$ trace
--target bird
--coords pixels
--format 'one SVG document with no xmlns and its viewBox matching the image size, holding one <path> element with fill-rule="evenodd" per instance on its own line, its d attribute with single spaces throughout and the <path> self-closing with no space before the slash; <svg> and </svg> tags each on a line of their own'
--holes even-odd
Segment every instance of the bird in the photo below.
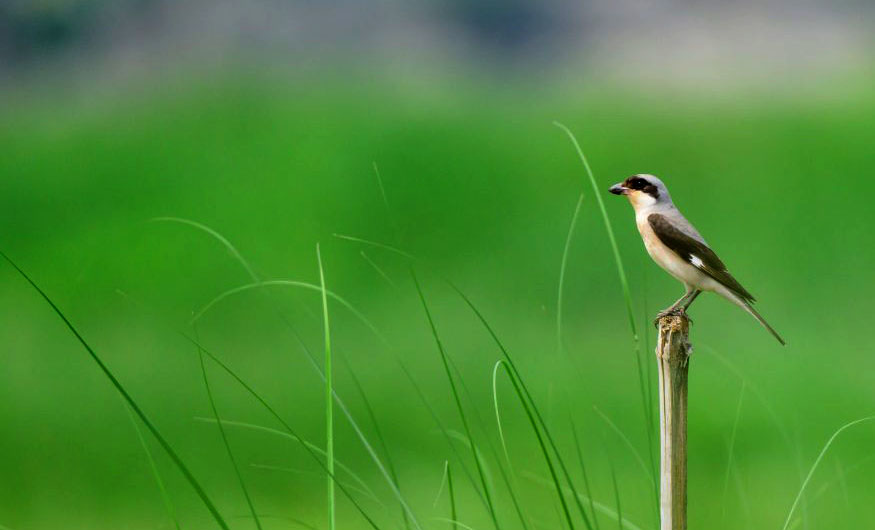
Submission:
<svg viewBox="0 0 875 530">
<path fill-rule="evenodd" d="M 679 300 L 658 314 L 657 320 L 666 315 L 686 316 L 686 311 L 697 297 L 704 291 L 713 292 L 733 303 L 751 315 L 783 345 L 787 343 L 752 306 L 756 299 L 729 273 L 725 265 L 692 224 L 685 218 L 674 204 L 666 186 L 659 178 L 649 174 L 635 174 L 610 187 L 608 191 L 614 195 L 625 196 L 633 207 L 637 226 L 649 255 L 657 264 L 672 276 L 684 284 L 686 292 Z"/>
</svg>

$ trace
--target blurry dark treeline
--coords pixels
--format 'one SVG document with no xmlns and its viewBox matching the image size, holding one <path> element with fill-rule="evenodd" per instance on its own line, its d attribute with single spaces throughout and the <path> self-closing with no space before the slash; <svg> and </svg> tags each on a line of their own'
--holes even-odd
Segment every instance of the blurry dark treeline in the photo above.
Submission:
<svg viewBox="0 0 875 530">
<path fill-rule="evenodd" d="M 834 63 L 836 56 L 858 57 L 860 49 L 871 50 L 870 22 L 875 21 L 875 3 L 868 0 L 776 0 L 769 2 L 754 0 L 692 2 L 688 0 L 459 0 L 248 0 L 1 0 L 0 5 L 0 73 L 32 68 L 71 58 L 73 64 L 107 55 L 143 50 L 148 57 L 184 53 L 200 58 L 205 51 L 217 56 L 243 53 L 250 57 L 294 55 L 323 58 L 346 58 L 368 54 L 381 57 L 403 55 L 412 63 L 449 57 L 485 64 L 506 60 L 545 63 L 582 53 L 600 57 L 603 64 L 617 64 L 646 50 L 660 57 L 687 57 L 709 52 L 699 60 L 712 63 L 726 57 L 755 56 L 758 62 L 769 59 L 764 50 L 772 49 L 779 63 L 807 60 L 812 55 L 825 54 L 825 61 Z"/>
</svg>

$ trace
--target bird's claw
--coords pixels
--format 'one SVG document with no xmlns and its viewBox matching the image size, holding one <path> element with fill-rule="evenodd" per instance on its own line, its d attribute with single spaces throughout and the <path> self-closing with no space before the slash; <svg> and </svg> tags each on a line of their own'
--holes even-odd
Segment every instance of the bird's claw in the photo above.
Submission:
<svg viewBox="0 0 875 530">
<path fill-rule="evenodd" d="M 677 316 L 685 318 L 692 325 L 693 321 L 688 315 L 683 307 L 676 307 L 674 308 L 669 308 L 665 310 L 659 312 L 653 322 L 654 326 L 658 328 L 660 319 L 667 316 Z"/>
</svg>

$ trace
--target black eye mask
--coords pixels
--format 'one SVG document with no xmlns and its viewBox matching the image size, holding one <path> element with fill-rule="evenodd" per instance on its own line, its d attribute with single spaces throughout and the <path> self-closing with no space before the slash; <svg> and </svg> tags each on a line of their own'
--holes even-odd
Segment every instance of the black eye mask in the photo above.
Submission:
<svg viewBox="0 0 875 530">
<path fill-rule="evenodd" d="M 651 196 L 656 200 L 659 196 L 659 192 L 657 187 L 645 179 L 638 177 L 629 177 L 624 184 L 624 186 L 630 189 L 641 191 Z"/>
</svg>

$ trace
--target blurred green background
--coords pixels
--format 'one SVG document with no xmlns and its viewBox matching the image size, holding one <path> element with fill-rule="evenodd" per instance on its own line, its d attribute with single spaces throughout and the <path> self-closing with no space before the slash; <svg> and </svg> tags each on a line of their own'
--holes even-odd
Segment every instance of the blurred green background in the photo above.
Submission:
<svg viewBox="0 0 875 530">
<path fill-rule="evenodd" d="M 233 528 L 255 528 L 215 424 L 197 419 L 212 416 L 195 347 L 178 333 L 213 297 L 253 280 L 220 241 L 192 225 L 154 218 L 173 217 L 199 222 L 228 238 L 260 278 L 319 283 L 316 243 L 321 246 L 327 286 L 364 314 L 380 337 L 342 304 L 330 301 L 336 391 L 381 457 L 396 468 L 401 491 L 424 528 L 451 528 L 444 462 L 452 472 L 460 522 L 479 530 L 493 526 L 467 475 L 475 466 L 464 441 L 449 442 L 441 430 L 463 431 L 443 367 L 410 275 L 413 263 L 447 352 L 458 370 L 463 402 L 494 487 L 501 529 L 521 527 L 498 468 L 505 468 L 493 402 L 493 368 L 501 353 L 446 278 L 472 298 L 514 357 L 580 489 L 583 485 L 570 422 L 576 424 L 593 498 L 643 530 L 656 528 L 649 428 L 642 402 L 635 343 L 596 195 L 606 203 L 630 281 L 648 399 L 655 399 L 652 316 L 683 293 L 645 254 L 627 202 L 606 194 L 607 187 L 633 173 L 651 172 L 665 179 L 676 202 L 760 302 L 758 308 L 790 344 L 783 349 L 749 316 L 710 294 L 695 303 L 690 386 L 689 512 L 692 528 L 781 528 L 807 471 L 834 430 L 875 410 L 875 360 L 870 336 L 875 212 L 869 202 L 875 119 L 871 43 L 858 29 L 873 15 L 865 4 L 774 8 L 664 5 L 433 3 L 416 6 L 343 2 L 332 5 L 253 3 L 249 10 L 200 2 L 12 2 L 1 10 L 0 246 L 52 297 L 178 451 Z M 0 426 L 0 529 L 174 527 L 122 400 L 59 319 L 10 266 L 0 266 Z M 196 326 L 202 343 L 252 385 L 305 439 L 324 448 L 324 388 L 303 347 L 322 363 L 321 302 L 318 291 L 277 286 L 237 293 L 212 306 Z M 327 527 L 324 471 L 295 442 L 266 432 L 228 426 L 229 441 L 265 528 Z M 791 528 L 867 528 L 875 523 L 874 427 L 864 424 L 841 435 L 813 474 Z M 497 397 L 519 500 L 531 529 L 565 527 L 542 455 L 509 381 L 499 375 Z M 335 411 L 337 458 L 372 490 L 371 496 L 344 471 L 339 476 L 381 528 L 403 527 L 399 504 L 340 409 Z M 160 447 L 143 431 L 182 528 L 212 528 L 216 524 Z M 228 420 L 281 428 L 234 380 L 208 361 L 207 368 L 219 413 Z M 573 147 L 554 119 L 575 132 L 594 169 L 599 188 L 593 191 Z M 339 492 L 338 528 L 368 528 L 366 521 Z M 397 246 L 418 257 L 417 261 L 336 234 Z M 560 268 L 567 238 L 567 267 L 559 310 Z M 731 36 L 701 32 L 716 27 L 748 30 Z M 600 528 L 617 527 L 610 514 L 599 513 Z M 582 192 L 579 218 L 569 239 L 569 225 Z M 762 25 L 781 19 L 772 41 Z"/>
</svg>

